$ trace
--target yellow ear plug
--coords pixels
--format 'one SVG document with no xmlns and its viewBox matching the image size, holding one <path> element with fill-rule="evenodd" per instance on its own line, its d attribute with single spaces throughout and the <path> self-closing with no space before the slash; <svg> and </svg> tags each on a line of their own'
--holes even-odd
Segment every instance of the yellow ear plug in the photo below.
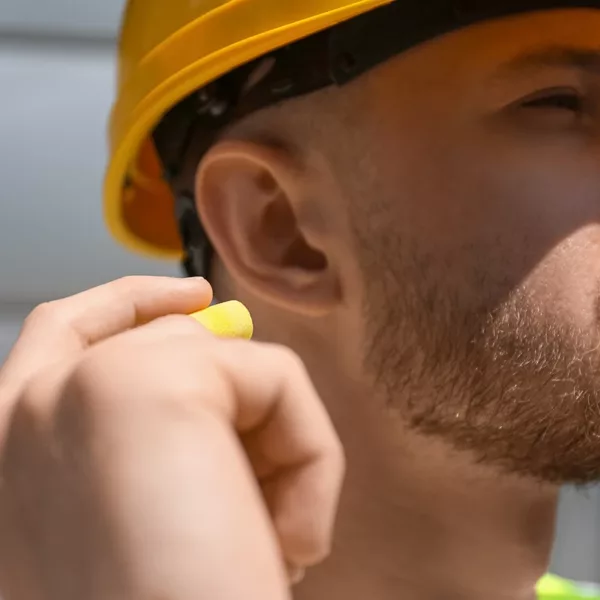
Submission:
<svg viewBox="0 0 600 600">
<path fill-rule="evenodd" d="M 247 308 L 241 303 L 237 301 L 231 301 L 215 305 L 196 313 L 189 315 L 214 334 L 220 337 L 231 338 L 239 338 L 249 340 L 253 337 L 253 322 L 250 314 Z"/>
</svg>

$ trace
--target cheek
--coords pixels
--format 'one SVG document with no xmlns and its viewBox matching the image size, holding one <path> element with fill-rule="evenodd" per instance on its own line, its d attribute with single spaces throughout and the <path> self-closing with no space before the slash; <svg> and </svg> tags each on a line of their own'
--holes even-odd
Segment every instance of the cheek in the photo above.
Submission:
<svg viewBox="0 0 600 600">
<path fill-rule="evenodd" d="M 536 307 L 540 313 L 558 322 L 595 335 L 598 330 L 598 323 L 600 300 L 600 225 L 594 224 L 577 230 L 561 242 L 546 255 L 526 278 L 521 287 L 531 305 Z"/>
<path fill-rule="evenodd" d="M 573 323 L 586 328 L 594 317 L 600 276 L 600 153 L 579 143 L 562 140 L 552 143 L 519 141 L 512 137 L 492 136 L 487 132 L 474 134 L 469 138 L 441 134 L 414 138 L 410 152 L 389 149 L 381 162 L 385 169 L 382 179 L 388 183 L 384 192 L 388 209 L 382 212 L 379 225 L 382 231 L 389 230 L 393 222 L 399 238 L 410 241 L 436 270 L 440 283 L 467 307 L 488 309 L 500 304 L 515 290 L 524 288 L 532 302 L 557 312 Z M 397 157 L 393 165 L 388 156 Z"/>
<path fill-rule="evenodd" d="M 480 257 L 488 260 L 488 281 L 503 282 L 505 287 L 522 288 L 533 303 L 544 312 L 552 312 L 555 317 L 582 328 L 587 327 L 595 321 L 595 309 L 600 279 L 600 161 L 596 152 L 582 144 L 563 140 L 556 143 L 517 145 L 513 139 L 508 143 L 487 144 L 490 150 L 465 157 L 474 167 L 466 176 L 454 175 L 464 182 L 466 192 L 462 198 L 468 217 L 463 220 L 462 234 L 474 241 L 473 245 L 481 249 Z M 456 175 L 460 172 L 454 163 L 452 170 Z"/>
</svg>

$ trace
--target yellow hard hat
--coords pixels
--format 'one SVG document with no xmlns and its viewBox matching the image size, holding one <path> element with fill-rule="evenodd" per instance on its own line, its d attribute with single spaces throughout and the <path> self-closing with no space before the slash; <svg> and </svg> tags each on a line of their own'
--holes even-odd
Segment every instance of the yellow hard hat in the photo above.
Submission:
<svg viewBox="0 0 600 600">
<path fill-rule="evenodd" d="M 181 256 L 182 250 L 175 217 L 174 200 L 152 138 L 152 132 L 163 116 L 188 95 L 239 66 L 280 47 L 385 4 L 391 0 L 194 0 L 128 0 L 120 37 L 117 95 L 110 122 L 110 160 L 106 177 L 104 196 L 106 221 L 116 239 L 131 249 L 159 257 L 176 258 Z"/>
<path fill-rule="evenodd" d="M 600 6 L 600 0 L 356 0 L 148 0 L 128 0 L 120 37 L 117 98 L 110 121 L 110 158 L 105 184 L 105 214 L 110 230 L 121 243 L 134 250 L 157 257 L 182 258 L 182 237 L 191 264 L 188 237 L 196 239 L 196 246 L 210 247 L 201 230 L 187 236 L 189 224 L 182 226 L 182 213 L 194 212 L 178 205 L 184 196 L 174 198 L 174 168 L 200 158 L 224 126 L 256 110 L 283 99 L 314 91 L 330 84 L 342 84 L 397 53 L 436 36 L 480 20 L 528 11 L 581 6 Z M 270 57 L 276 66 L 258 85 L 247 86 L 258 66 Z M 201 147 L 191 159 L 186 152 L 199 138 Z M 201 261 L 206 265 L 208 253 Z"/>
</svg>

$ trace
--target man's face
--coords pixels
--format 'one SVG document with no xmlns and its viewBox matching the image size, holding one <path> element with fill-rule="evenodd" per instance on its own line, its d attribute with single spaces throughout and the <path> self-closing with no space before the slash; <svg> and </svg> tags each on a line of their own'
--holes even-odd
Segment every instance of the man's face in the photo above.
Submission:
<svg viewBox="0 0 600 600">
<path fill-rule="evenodd" d="M 355 129 L 361 136 L 354 169 L 340 173 L 345 196 L 350 198 L 354 247 L 364 276 L 366 321 L 364 357 L 368 372 L 393 406 L 420 432 L 442 436 L 456 447 L 473 451 L 482 462 L 552 482 L 585 482 L 600 478 L 600 10 L 570 10 L 539 13 L 483 24 L 428 43 L 381 66 L 364 79 L 363 104 Z"/>
</svg>

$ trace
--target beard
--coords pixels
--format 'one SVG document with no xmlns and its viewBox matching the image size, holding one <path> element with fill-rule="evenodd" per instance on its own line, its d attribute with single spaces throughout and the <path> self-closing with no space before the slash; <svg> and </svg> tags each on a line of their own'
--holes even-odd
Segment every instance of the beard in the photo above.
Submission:
<svg viewBox="0 0 600 600">
<path fill-rule="evenodd" d="M 599 340 L 596 327 L 591 334 L 566 325 L 544 305 L 536 305 L 527 285 L 511 286 L 509 281 L 493 282 L 488 269 L 473 269 L 469 277 L 456 277 L 456 269 L 412 250 L 399 252 L 397 240 L 383 236 L 362 236 L 358 231 L 361 267 L 364 274 L 366 327 L 365 366 L 377 389 L 409 428 L 421 434 L 441 438 L 454 449 L 468 452 L 476 462 L 510 473 L 552 484 L 588 484 L 600 479 L 600 379 Z M 391 261 L 380 257 L 395 257 Z"/>
</svg>

